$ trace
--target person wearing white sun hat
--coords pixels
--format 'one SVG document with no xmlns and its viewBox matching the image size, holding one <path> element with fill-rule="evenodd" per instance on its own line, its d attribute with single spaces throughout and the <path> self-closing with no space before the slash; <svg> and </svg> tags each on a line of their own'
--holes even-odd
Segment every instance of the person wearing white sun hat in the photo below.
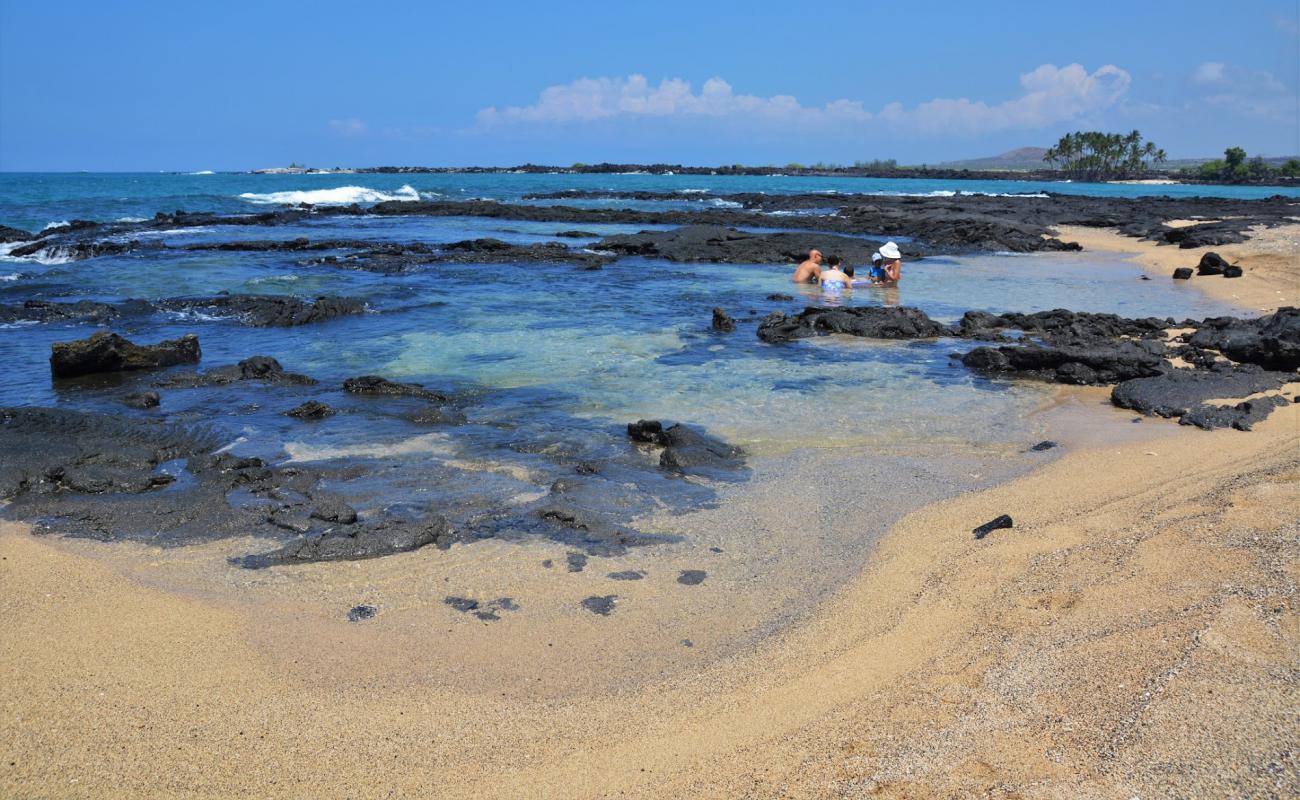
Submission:
<svg viewBox="0 0 1300 800">
<path fill-rule="evenodd" d="M 880 283 L 897 283 L 901 277 L 901 252 L 895 242 L 889 241 L 880 248 L 879 252 L 882 258 L 882 263 L 880 269 L 883 274 L 880 279 Z"/>
</svg>

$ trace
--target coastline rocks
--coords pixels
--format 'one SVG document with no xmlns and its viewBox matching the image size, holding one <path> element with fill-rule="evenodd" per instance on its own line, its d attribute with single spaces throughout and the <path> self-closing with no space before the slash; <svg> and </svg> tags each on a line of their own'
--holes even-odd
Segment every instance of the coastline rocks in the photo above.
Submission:
<svg viewBox="0 0 1300 800">
<path fill-rule="evenodd" d="M 1107 313 L 1075 312 L 1064 308 L 1027 314 L 1014 312 L 997 315 L 982 311 L 967 311 L 954 329 L 954 333 L 962 338 L 996 341 L 1004 338 L 1000 331 L 1010 328 L 1034 334 L 1054 342 L 1076 343 L 1082 340 L 1121 338 L 1150 339 L 1162 336 L 1165 329 L 1176 326 L 1174 319 L 1147 318 L 1133 319 Z"/>
<path fill-rule="evenodd" d="M 166 340 L 153 345 L 138 345 L 115 333 L 99 332 L 85 339 L 53 344 L 50 360 L 52 375 L 58 379 L 98 373 L 150 369 L 198 362 L 201 354 L 198 338 L 191 334 L 175 340 Z"/>
<path fill-rule="evenodd" d="M 0 305 L 0 323 L 30 321 L 46 323 L 53 322 L 85 322 L 102 326 L 125 315 L 146 314 L 153 310 L 150 304 L 141 300 L 129 300 L 119 304 L 112 304 L 86 300 L 69 303 L 60 303 L 37 300 L 28 300 L 20 305 Z"/>
<path fill-rule="evenodd" d="M 171 311 L 194 310 L 234 315 L 244 324 L 254 327 L 289 327 L 330 320 L 338 317 L 363 313 L 367 305 L 360 299 L 336 296 L 320 296 L 309 302 L 295 297 L 263 295 L 230 295 L 189 299 L 171 299 L 160 301 L 158 307 Z"/>
<path fill-rule="evenodd" d="M 1217 350 L 1237 363 L 1252 363 L 1271 370 L 1300 370 L 1300 308 L 1287 306 L 1279 309 L 1275 313 L 1251 320 L 1242 320 L 1231 316 L 1206 319 L 1195 333 L 1185 338 L 1192 347 Z"/>
<path fill-rule="evenodd" d="M 365 375 L 346 379 L 343 384 L 343 390 L 349 393 L 373 396 L 404 397 L 414 397 L 439 402 L 448 402 L 453 398 L 449 395 L 428 389 L 417 383 L 404 383 L 391 381 L 376 375 Z"/>
<path fill-rule="evenodd" d="M 628 437 L 635 442 L 649 444 L 665 448 L 660 456 L 660 467 L 673 472 L 685 472 L 698 469 L 714 469 L 735 470 L 744 466 L 744 453 L 742 449 L 678 423 L 665 428 L 659 420 L 640 420 L 628 425 Z"/>
<path fill-rule="evenodd" d="M 1193 274 L 1192 268 L 1176 268 L 1171 277 L 1176 280 L 1187 280 L 1191 278 Z"/>
<path fill-rule="evenodd" d="M 880 246 L 879 242 L 830 234 L 794 233 L 750 233 L 717 225 L 689 225 L 664 231 L 645 231 L 608 237 L 593 245 L 594 249 L 609 251 L 622 255 L 655 257 L 677 262 L 752 263 L 756 264 L 793 263 L 804 260 L 811 249 L 840 255 L 850 262 L 868 263 L 871 254 Z M 909 248 L 906 253 L 914 258 L 920 252 Z"/>
<path fill-rule="evenodd" d="M 455 262 L 476 263 L 547 262 L 570 263 L 589 268 L 599 268 L 613 260 L 608 256 L 570 248 L 563 244 L 554 242 L 525 245 L 516 245 L 492 238 L 482 238 L 451 243 L 444 246 L 442 255 L 439 260 Z"/>
<path fill-rule="evenodd" d="M 838 333 L 871 338 L 894 339 L 932 338 L 950 335 L 949 329 L 914 307 L 876 307 L 823 308 L 810 306 L 798 315 L 790 317 L 781 312 L 773 312 L 763 319 L 758 328 L 757 337 L 768 343 L 785 342 L 813 336 Z"/>
<path fill-rule="evenodd" d="M 320 535 L 302 537 L 277 550 L 231 559 L 231 563 L 250 569 L 260 569 L 273 566 L 324 561 L 357 560 L 381 557 L 397 553 L 412 551 L 453 536 L 451 526 L 441 517 L 434 517 L 421 523 L 382 522 L 368 528 L 326 532 Z"/>
<path fill-rule="evenodd" d="M 23 241 L 29 241 L 37 237 L 36 235 L 24 230 L 11 227 L 10 226 L 0 225 L 0 243 L 9 243 Z"/>
<path fill-rule="evenodd" d="M 962 364 L 978 372 L 994 375 L 1009 374 L 1074 385 L 1103 385 L 1131 379 L 1160 375 L 1167 367 L 1166 359 L 1152 351 L 1163 347 L 1157 343 L 1150 343 L 1153 347 L 1148 349 L 1135 342 L 1124 340 L 1112 341 L 1098 340 L 1073 345 L 1051 346 L 1033 345 L 1023 346 L 977 347 L 961 357 Z"/>
<path fill-rule="evenodd" d="M 736 326 L 735 320 L 721 308 L 715 307 L 712 311 L 712 319 L 711 326 L 712 330 L 720 332 L 731 332 L 735 330 Z"/>
<path fill-rule="evenodd" d="M 273 384 L 306 386 L 317 384 L 315 380 L 307 376 L 285 371 L 279 362 L 271 357 L 258 355 L 243 360 L 234 365 L 228 365 L 212 369 L 205 372 L 176 375 L 153 384 L 161 388 L 194 388 L 228 384 L 241 381 L 256 381 Z"/>
<path fill-rule="evenodd" d="M 1230 408 L 1207 405 L 1207 401 L 1242 397 L 1277 389 L 1294 378 L 1294 374 L 1267 371 L 1255 365 L 1218 364 L 1209 369 L 1171 370 L 1161 375 L 1128 380 L 1115 385 L 1111 395 L 1112 403 L 1118 407 L 1135 410 L 1149 416 L 1176 417 L 1201 427 L 1233 427 L 1244 430 L 1279 406 L 1267 400 L 1238 404 L 1247 408 Z"/>
</svg>

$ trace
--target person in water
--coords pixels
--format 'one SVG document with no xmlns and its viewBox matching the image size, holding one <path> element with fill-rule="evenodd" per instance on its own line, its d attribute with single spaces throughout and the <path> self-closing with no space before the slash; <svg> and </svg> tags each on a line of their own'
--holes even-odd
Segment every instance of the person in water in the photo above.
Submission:
<svg viewBox="0 0 1300 800">
<path fill-rule="evenodd" d="M 879 251 L 883 261 L 880 266 L 881 274 L 879 282 L 883 284 L 897 284 L 901 277 L 901 253 L 896 243 L 889 241 Z"/>
<path fill-rule="evenodd" d="M 823 289 L 841 289 L 848 288 L 853 277 L 841 269 L 842 259 L 836 255 L 831 255 L 827 261 L 829 268 L 820 273 L 820 283 Z"/>
<path fill-rule="evenodd" d="M 818 249 L 814 249 L 809 252 L 808 258 L 798 266 L 792 278 L 794 283 L 818 283 L 821 278 L 822 253 Z"/>
</svg>

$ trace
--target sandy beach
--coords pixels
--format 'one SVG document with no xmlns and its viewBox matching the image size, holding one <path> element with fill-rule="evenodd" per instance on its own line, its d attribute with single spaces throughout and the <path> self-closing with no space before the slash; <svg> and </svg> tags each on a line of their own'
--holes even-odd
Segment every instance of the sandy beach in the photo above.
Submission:
<svg viewBox="0 0 1300 800">
<path fill-rule="evenodd" d="M 1111 409 L 1101 389 L 1061 389 L 1063 411 L 1051 424 L 1066 454 L 1015 480 L 927 505 L 900 518 L 878 542 L 865 568 L 787 629 L 754 633 L 743 648 L 711 647 L 709 620 L 692 618 L 691 602 L 647 579 L 619 593 L 665 609 L 656 616 L 586 614 L 572 604 L 595 585 L 579 574 L 536 625 L 508 612 L 494 625 L 474 624 L 441 604 L 443 586 L 398 588 L 424 551 L 343 565 L 314 565 L 261 574 L 242 585 L 195 579 L 226 555 L 225 544 L 188 548 L 180 558 L 138 545 L 36 537 L 21 523 L 0 526 L 0 612 L 4 616 L 0 794 L 16 797 L 963 797 L 1052 798 L 1294 796 L 1300 789 L 1296 665 L 1300 634 L 1296 595 L 1300 494 L 1300 404 L 1289 404 L 1251 432 L 1199 430 Z M 1294 228 L 1285 240 L 1218 252 L 1247 267 L 1242 280 L 1193 279 L 1194 286 L 1267 310 L 1295 298 Z M 759 484 L 738 526 L 791 532 L 830 503 L 826 497 L 791 498 L 779 485 Z M 1159 272 L 1196 262 L 1200 253 L 1155 247 L 1088 229 L 1062 234 L 1093 249 L 1110 244 Z M 334 612 L 339 603 L 376 597 L 404 612 L 353 625 Z M 474 555 L 521 574 L 536 552 L 488 542 Z M 1016 526 L 974 541 L 971 528 L 1006 512 Z M 851 462 L 853 451 L 829 451 L 806 468 Z M 698 648 L 681 636 L 688 630 L 705 631 Z M 674 649 L 645 647 L 655 636 L 674 642 Z M 698 588 L 726 592 L 719 579 Z"/>
</svg>

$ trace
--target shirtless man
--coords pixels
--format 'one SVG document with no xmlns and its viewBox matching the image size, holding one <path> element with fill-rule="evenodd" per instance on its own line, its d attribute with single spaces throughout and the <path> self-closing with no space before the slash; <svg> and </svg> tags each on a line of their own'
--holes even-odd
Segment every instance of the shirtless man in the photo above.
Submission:
<svg viewBox="0 0 1300 800">
<path fill-rule="evenodd" d="M 821 278 L 821 271 L 822 253 L 816 249 L 809 251 L 808 259 L 800 264 L 792 277 L 792 281 L 796 283 L 818 283 Z"/>
</svg>

